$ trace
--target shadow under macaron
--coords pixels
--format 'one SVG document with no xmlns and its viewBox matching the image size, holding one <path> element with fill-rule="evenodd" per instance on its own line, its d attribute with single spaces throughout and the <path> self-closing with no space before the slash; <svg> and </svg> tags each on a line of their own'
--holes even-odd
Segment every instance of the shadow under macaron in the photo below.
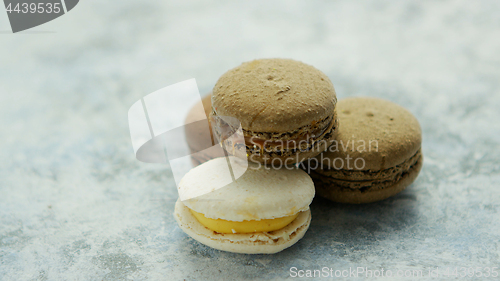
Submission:
<svg viewBox="0 0 500 281">
<path fill-rule="evenodd" d="M 345 204 L 333 202 L 319 196 L 315 197 L 310 207 L 312 215 L 312 219 L 310 227 L 303 240 L 306 240 L 309 235 L 322 238 L 321 241 L 334 241 L 340 245 L 352 247 L 356 247 L 360 245 L 369 245 L 381 240 L 392 239 L 397 235 L 399 237 L 406 232 L 410 235 L 410 228 L 418 222 L 418 201 L 415 188 L 409 188 L 392 197 L 376 202 L 364 204 Z"/>
</svg>

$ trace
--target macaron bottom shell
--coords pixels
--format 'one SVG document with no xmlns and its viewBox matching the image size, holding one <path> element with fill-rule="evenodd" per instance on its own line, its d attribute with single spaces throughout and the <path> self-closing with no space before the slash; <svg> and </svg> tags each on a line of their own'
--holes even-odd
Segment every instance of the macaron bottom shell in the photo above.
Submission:
<svg viewBox="0 0 500 281">
<path fill-rule="evenodd" d="M 201 243 L 208 246 L 219 250 L 237 253 L 254 254 L 271 254 L 279 252 L 291 246 L 303 237 L 309 227 L 311 219 L 311 215 L 310 210 L 303 211 L 289 224 L 281 229 L 269 232 L 264 232 L 240 234 L 224 234 L 213 231 L 202 225 L 192 214 L 189 208 L 184 205 L 179 199 L 175 206 L 174 217 L 182 230 L 191 237 Z"/>
<path fill-rule="evenodd" d="M 353 204 L 359 204 L 370 203 L 386 199 L 399 193 L 411 184 L 417 177 L 423 165 L 423 157 L 421 154 L 417 161 L 409 170 L 402 173 L 397 180 L 389 184 L 387 182 L 377 183 L 373 183 L 369 188 L 359 189 L 346 188 L 332 183 L 324 176 L 312 171 L 310 175 L 315 183 L 316 194 L 321 196 L 334 202 Z"/>
</svg>

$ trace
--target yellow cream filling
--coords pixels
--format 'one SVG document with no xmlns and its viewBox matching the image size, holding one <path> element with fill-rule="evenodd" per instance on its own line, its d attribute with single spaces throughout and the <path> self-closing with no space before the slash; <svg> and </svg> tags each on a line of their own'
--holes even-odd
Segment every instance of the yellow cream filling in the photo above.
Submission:
<svg viewBox="0 0 500 281">
<path fill-rule="evenodd" d="M 299 214 L 299 213 L 289 216 L 271 219 L 256 220 L 234 221 L 230 221 L 222 219 L 213 219 L 205 217 L 206 216 L 191 209 L 190 210 L 191 212 L 196 219 L 203 225 L 211 230 L 220 233 L 247 233 L 264 232 L 268 232 L 280 229 L 291 223 Z"/>
</svg>

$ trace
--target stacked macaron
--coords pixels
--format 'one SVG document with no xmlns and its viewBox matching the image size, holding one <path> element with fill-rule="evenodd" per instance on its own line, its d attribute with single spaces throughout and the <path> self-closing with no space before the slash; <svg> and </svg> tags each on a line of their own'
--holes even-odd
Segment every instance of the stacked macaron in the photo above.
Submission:
<svg viewBox="0 0 500 281">
<path fill-rule="evenodd" d="M 348 203 L 368 203 L 384 199 L 398 193 L 414 181 L 422 167 L 421 130 L 417 120 L 405 109 L 391 102 L 370 98 L 355 98 L 342 100 L 338 103 L 333 85 L 325 74 L 310 65 L 287 59 L 262 59 L 245 63 L 225 73 L 217 82 L 210 97 L 202 100 L 207 115 L 209 108 L 214 136 L 223 143 L 225 137 L 222 128 L 233 125 L 228 119 L 237 120 L 244 136 L 244 144 L 226 152 L 233 157 L 244 157 L 249 163 L 245 173 L 221 187 L 220 174 L 227 168 L 228 158 L 215 158 L 223 155 L 207 155 L 201 159 L 194 159 L 195 166 L 183 179 L 179 185 L 179 192 L 184 194 L 204 192 L 177 202 L 174 215 L 181 229 L 194 239 L 213 248 L 237 253 L 275 253 L 292 245 L 302 238 L 310 223 L 311 218 L 309 207 L 315 193 L 335 202 Z M 196 131 L 186 132 L 187 141 L 192 149 L 196 150 Z"/>
<path fill-rule="evenodd" d="M 245 63 L 225 73 L 215 85 L 211 98 L 211 124 L 218 139 L 223 142 L 225 138 L 223 128 L 233 125 L 228 119 L 237 120 L 242 129 L 245 144 L 235 148 L 243 151 L 226 151 L 230 154 L 242 156 L 250 162 L 244 174 L 221 187 L 221 176 L 227 168 L 226 158 L 218 158 L 205 162 L 210 156 L 194 159 L 197 166 L 184 176 L 179 186 L 179 194 L 194 194 L 176 202 L 174 215 L 181 229 L 197 241 L 217 249 L 241 253 L 275 253 L 292 245 L 303 237 L 309 226 L 311 218 L 309 207 L 315 193 L 313 181 L 307 173 L 292 164 L 317 155 L 326 149 L 334 140 L 338 124 L 335 108 L 336 96 L 332 83 L 322 72 L 313 67 L 297 61 L 284 59 L 267 59 Z M 186 137 L 191 150 L 197 153 L 200 149 L 197 145 L 199 138 L 195 126 L 193 130 L 186 130 Z M 206 97 L 202 102 L 205 111 L 209 102 Z M 188 116 L 187 120 L 199 120 L 198 116 Z M 283 166 L 294 167 L 288 170 Z"/>
</svg>

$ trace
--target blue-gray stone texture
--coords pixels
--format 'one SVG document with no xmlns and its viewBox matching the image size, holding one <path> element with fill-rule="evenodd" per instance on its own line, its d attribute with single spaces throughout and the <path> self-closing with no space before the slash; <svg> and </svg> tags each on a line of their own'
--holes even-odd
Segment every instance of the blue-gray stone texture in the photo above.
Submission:
<svg viewBox="0 0 500 281">
<path fill-rule="evenodd" d="M 446 267 L 500 267 L 500 1 L 251 1 L 220 1 L 214 4 L 207 1 L 126 1 L 82 1 L 69 13 L 44 25 L 12 35 L 6 12 L 0 14 L 0 280 L 200 280 L 287 279 L 292 274 L 290 268 L 317 270 L 326 267 L 338 270 L 361 267 L 373 270 L 421 270 L 425 274 L 439 266 L 441 280 Z M 327 74 L 334 84 L 339 99 L 352 96 L 384 97 L 405 107 L 417 117 L 423 130 L 424 165 L 419 177 L 407 190 L 385 201 L 361 206 L 334 204 L 317 197 L 312 204 L 312 223 L 304 238 L 291 248 L 274 255 L 243 255 L 217 251 L 196 242 L 178 228 L 172 215 L 177 193 L 168 165 L 141 163 L 134 158 L 128 127 L 127 111 L 134 102 L 157 89 L 194 77 L 202 93 L 209 92 L 221 74 L 244 61 L 272 57 L 292 58 L 313 65 Z"/>
</svg>

